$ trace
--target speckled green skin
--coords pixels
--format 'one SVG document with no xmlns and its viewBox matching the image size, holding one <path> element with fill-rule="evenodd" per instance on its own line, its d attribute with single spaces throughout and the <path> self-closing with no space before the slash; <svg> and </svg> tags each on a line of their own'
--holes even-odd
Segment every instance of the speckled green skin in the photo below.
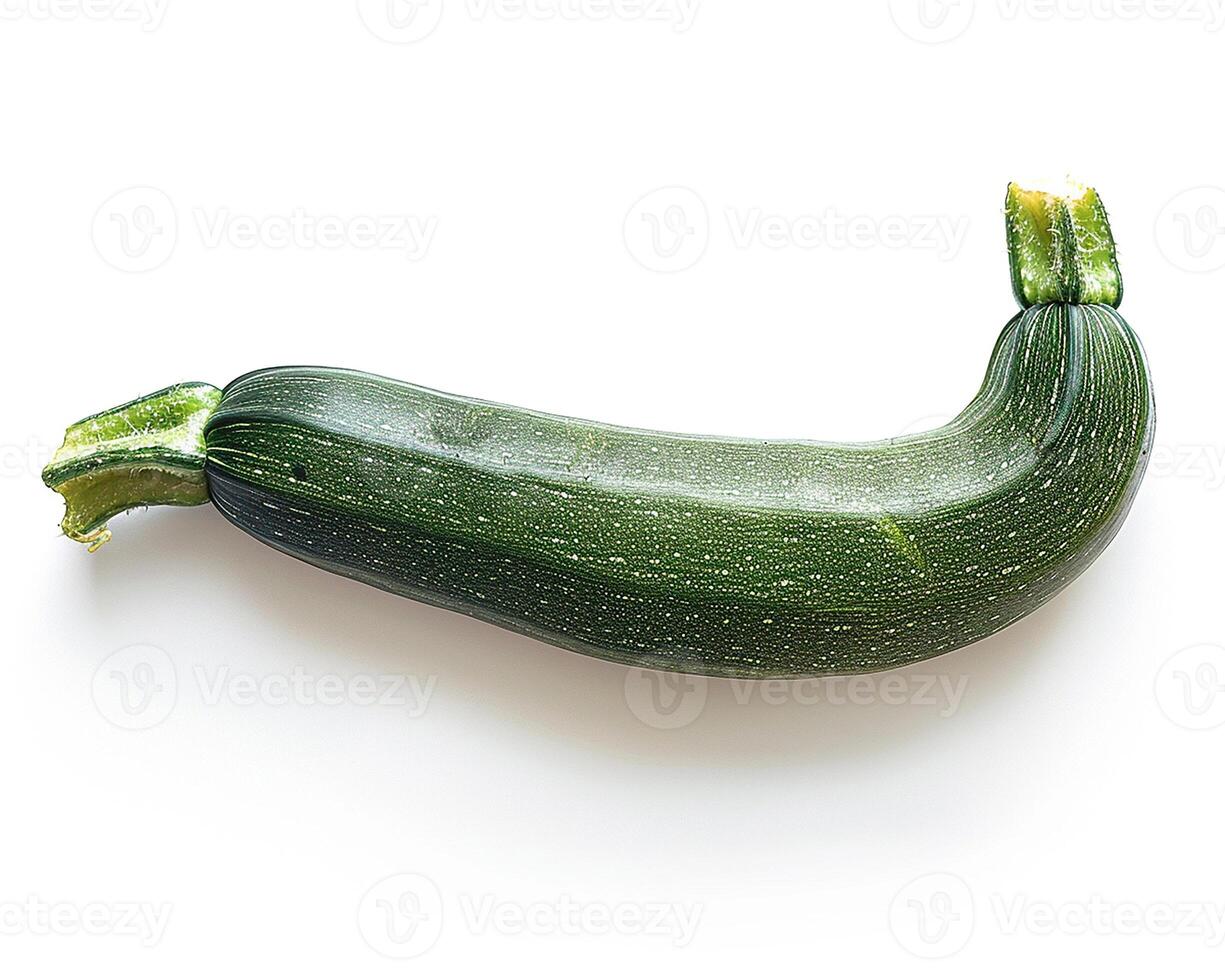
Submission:
<svg viewBox="0 0 1225 980">
<path fill-rule="evenodd" d="M 1004 328 L 979 395 L 957 419 L 940 430 L 881 443 L 854 445 L 717 439 L 632 431 L 456 397 L 353 371 L 283 367 L 247 374 L 221 392 L 202 384 L 178 385 L 77 423 L 42 476 L 66 501 L 63 532 L 95 549 L 108 539 L 107 519 L 136 505 L 213 503 L 236 525 L 293 556 L 381 588 L 467 613 L 567 648 L 628 664 L 716 675 L 757 677 L 866 672 L 918 661 L 986 637 L 1034 610 L 1086 568 L 1117 532 L 1139 487 L 1152 441 L 1154 413 L 1149 375 L 1140 344 L 1116 311 L 1123 287 L 1105 208 L 1091 187 L 1052 193 L 1010 185 L 1005 210 L 1013 289 L 1024 311 Z"/>
<path fill-rule="evenodd" d="M 1085 569 L 1114 536 L 1129 509 L 1145 468 L 1153 431 L 1152 391 L 1141 345 L 1117 312 L 1107 305 L 1048 304 L 1029 308 L 1007 325 L 997 344 L 983 387 L 964 413 L 940 430 L 885 442 L 858 445 L 718 439 L 627 430 L 458 397 L 347 370 L 284 367 L 254 372 L 230 384 L 205 430 L 209 497 L 229 520 L 270 545 L 320 567 L 387 590 L 468 614 L 576 651 L 631 665 L 721 676 L 780 677 L 868 672 L 919 661 L 987 637 L 1036 609 Z"/>
</svg>

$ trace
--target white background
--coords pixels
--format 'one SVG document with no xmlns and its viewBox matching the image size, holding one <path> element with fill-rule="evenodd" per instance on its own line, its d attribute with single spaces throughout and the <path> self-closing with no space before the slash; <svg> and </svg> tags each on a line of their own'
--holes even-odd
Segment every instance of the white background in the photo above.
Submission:
<svg viewBox="0 0 1225 980">
<path fill-rule="evenodd" d="M 0 971 L 7 976 L 458 976 L 496 969 L 540 976 L 1031 975 L 1038 971 L 1219 977 L 1225 951 L 1222 847 L 1225 639 L 1221 618 L 1225 218 L 1221 1 L 931 4 L 541 0 L 527 8 L 465 0 L 390 21 L 385 4 L 4 0 L 0 25 L 4 383 L 0 389 L 6 634 L 0 690 Z M 1000 636 L 867 687 L 694 684 L 653 705 L 650 679 L 339 579 L 273 553 L 201 506 L 116 519 L 114 540 L 93 557 L 58 535 L 59 503 L 36 475 L 71 420 L 181 379 L 224 383 L 246 370 L 282 363 L 333 363 L 544 410 L 660 429 L 839 439 L 883 437 L 942 422 L 974 394 L 996 335 L 1012 313 L 1001 213 L 1006 181 L 1070 173 L 1098 186 L 1111 213 L 1127 289 L 1122 309 L 1148 347 L 1159 399 L 1158 451 L 1129 521 L 1103 558 L 1057 600 Z"/>
</svg>

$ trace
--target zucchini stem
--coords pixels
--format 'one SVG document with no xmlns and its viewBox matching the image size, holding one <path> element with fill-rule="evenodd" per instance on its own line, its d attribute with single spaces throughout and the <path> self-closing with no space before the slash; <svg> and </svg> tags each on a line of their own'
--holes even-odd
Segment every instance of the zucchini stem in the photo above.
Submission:
<svg viewBox="0 0 1225 980">
<path fill-rule="evenodd" d="M 1107 214 L 1094 188 L 1073 185 L 1060 192 L 1023 189 L 1014 183 L 1009 185 L 1005 210 L 1008 244 L 1014 294 L 1023 309 L 1046 303 L 1102 304 L 1117 308 L 1122 298 L 1122 282 Z"/>
<path fill-rule="evenodd" d="M 190 383 L 173 386 L 81 420 L 68 428 L 63 443 L 41 474 L 45 484 L 65 497 L 66 511 L 60 527 L 69 538 L 87 544 L 91 553 L 110 539 L 109 518 L 136 507 L 156 505 L 191 506 L 206 503 L 209 498 L 205 474 L 204 426 L 221 399 L 221 391 L 208 384 Z"/>
</svg>

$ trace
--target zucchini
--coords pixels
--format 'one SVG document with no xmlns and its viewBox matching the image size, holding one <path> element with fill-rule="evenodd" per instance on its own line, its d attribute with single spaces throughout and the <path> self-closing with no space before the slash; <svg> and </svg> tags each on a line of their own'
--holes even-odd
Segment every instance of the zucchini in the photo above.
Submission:
<svg viewBox="0 0 1225 980">
<path fill-rule="evenodd" d="M 1155 415 L 1142 344 L 1116 310 L 1122 288 L 1106 213 L 1093 189 L 1054 194 L 1009 186 L 1006 213 L 1012 281 L 1022 311 L 1003 328 L 978 395 L 952 423 L 931 432 L 868 444 L 722 439 L 640 431 L 554 416 L 442 393 L 357 371 L 287 366 L 248 373 L 221 390 L 200 383 L 174 386 L 73 425 L 43 478 L 68 501 L 62 530 L 95 548 L 108 538 L 107 519 L 136 505 L 212 503 L 236 526 L 288 555 L 379 588 L 464 613 L 575 651 L 635 666 L 731 677 L 789 677 L 876 671 L 925 659 L 989 636 L 1035 610 L 1087 567 L 1119 530 L 1140 484 L 1152 442 Z"/>
</svg>

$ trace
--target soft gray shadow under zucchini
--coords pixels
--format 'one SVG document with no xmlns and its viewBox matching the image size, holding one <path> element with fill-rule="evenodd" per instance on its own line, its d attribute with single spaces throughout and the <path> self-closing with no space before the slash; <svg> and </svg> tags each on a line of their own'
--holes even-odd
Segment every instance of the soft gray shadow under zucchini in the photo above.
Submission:
<svg viewBox="0 0 1225 980">
<path fill-rule="evenodd" d="M 241 592 L 260 614 L 286 630 L 286 670 L 292 670 L 294 645 L 353 652 L 354 670 L 437 675 L 438 696 L 462 698 L 516 726 L 591 750 L 665 766 L 762 767 L 814 764 L 891 752 L 916 752 L 955 734 L 999 699 L 1016 696 L 1015 686 L 1059 653 L 1054 639 L 1084 583 L 1075 585 L 1027 619 L 971 647 L 895 672 L 908 698 L 920 696 L 918 677 L 945 678 L 953 687 L 965 681 L 963 696 L 955 704 L 935 686 L 926 695 L 938 703 L 829 703 L 825 685 L 807 686 L 797 699 L 789 690 L 710 678 L 701 711 L 691 723 L 676 729 L 656 728 L 640 719 L 627 702 L 627 668 L 555 648 L 460 615 L 388 594 L 322 571 L 270 549 L 228 524 L 209 507 L 192 510 L 156 510 L 116 522 L 114 540 L 87 560 L 94 585 L 93 614 L 138 623 L 141 608 L 166 589 L 198 595 Z M 877 691 L 891 674 L 873 675 Z M 236 649 L 232 663 L 240 670 L 242 651 Z M 846 695 L 845 679 L 832 688 Z"/>
</svg>

